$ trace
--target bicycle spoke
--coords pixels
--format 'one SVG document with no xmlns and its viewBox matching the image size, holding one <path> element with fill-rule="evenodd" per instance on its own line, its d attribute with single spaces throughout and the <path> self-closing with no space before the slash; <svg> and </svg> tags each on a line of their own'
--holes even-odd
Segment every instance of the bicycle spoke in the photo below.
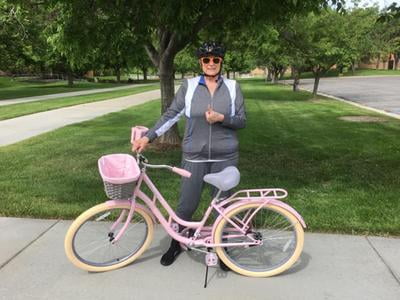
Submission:
<svg viewBox="0 0 400 300">
<path fill-rule="evenodd" d="M 245 243 L 253 239 L 261 241 L 263 243 L 243 247 L 239 246 L 235 246 L 229 247 L 229 251 L 224 250 L 225 255 L 231 262 L 239 267 L 239 268 L 256 272 L 263 272 L 274 269 L 285 263 L 293 254 L 296 237 L 295 225 L 283 214 L 266 206 L 259 208 L 258 204 L 243 210 L 229 217 L 237 223 L 246 223 L 250 226 L 247 234 L 239 238 L 230 240 L 228 242 Z M 225 221 L 225 226 L 221 231 L 224 238 L 233 228 L 232 224 Z"/>
<path fill-rule="evenodd" d="M 139 213 L 135 213 L 132 219 L 118 241 L 114 240 L 125 224 L 128 216 L 128 214 L 121 218 L 124 209 L 117 209 L 111 208 L 93 216 L 81 225 L 74 237 L 73 243 L 74 251 L 79 259 L 88 264 L 96 266 L 106 266 L 118 263 L 130 257 L 141 248 L 146 239 L 148 226 L 143 216 Z"/>
</svg>

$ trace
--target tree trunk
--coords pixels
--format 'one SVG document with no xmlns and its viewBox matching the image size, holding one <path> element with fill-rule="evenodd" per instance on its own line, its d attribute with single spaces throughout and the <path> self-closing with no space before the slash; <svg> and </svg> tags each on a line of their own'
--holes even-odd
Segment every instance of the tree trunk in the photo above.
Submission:
<svg viewBox="0 0 400 300">
<path fill-rule="evenodd" d="M 160 76 L 161 98 L 161 115 L 165 112 L 171 104 L 174 98 L 175 92 L 174 82 L 174 78 L 173 61 L 174 57 L 165 57 L 160 60 L 159 71 Z M 180 144 L 180 139 L 177 124 L 175 124 L 162 136 L 160 137 L 159 142 L 169 144 Z"/>
<path fill-rule="evenodd" d="M 236 72 L 234 70 L 233 75 L 233 79 L 236 79 L 236 73 L 235 75 Z"/>
<path fill-rule="evenodd" d="M 318 89 L 320 78 L 320 72 L 319 70 L 314 73 L 314 75 L 315 77 L 313 91 L 313 96 L 316 97 L 317 95 Z"/>
<path fill-rule="evenodd" d="M 299 90 L 300 77 L 300 73 L 296 68 L 292 68 L 292 75 L 294 79 L 293 84 L 293 90 L 294 92 L 298 92 Z"/>
<path fill-rule="evenodd" d="M 145 68 L 142 68 L 143 76 L 143 80 L 146 81 L 147 81 L 147 75 L 148 71 L 147 68 L 143 67 Z"/>
<path fill-rule="evenodd" d="M 270 68 L 266 68 L 267 72 L 267 76 L 266 81 L 272 81 L 273 80 L 272 75 L 271 69 Z"/>
<path fill-rule="evenodd" d="M 226 70 L 228 71 L 226 71 L 227 75 L 228 80 L 230 77 L 230 71 Z"/>
<path fill-rule="evenodd" d="M 380 54 L 378 54 L 376 65 L 375 69 L 378 70 L 379 69 L 380 59 Z"/>
<path fill-rule="evenodd" d="M 394 56 L 394 70 L 397 70 L 398 68 L 399 57 L 398 53 L 395 53 Z"/>
<path fill-rule="evenodd" d="M 115 69 L 117 82 L 120 83 L 121 79 L 121 74 L 120 67 L 118 66 L 116 66 Z"/>
<path fill-rule="evenodd" d="M 353 61 L 352 60 L 351 65 L 352 74 L 354 77 L 355 71 L 355 62 Z"/>
<path fill-rule="evenodd" d="M 69 70 L 67 74 L 68 84 L 69 87 L 72 87 L 73 85 L 73 75 L 72 71 Z"/>
<path fill-rule="evenodd" d="M 183 71 L 181 74 L 181 79 L 184 79 L 185 75 L 185 73 Z"/>
<path fill-rule="evenodd" d="M 279 75 L 279 69 L 277 68 L 276 67 L 273 71 L 273 82 L 274 84 L 278 83 Z"/>
<path fill-rule="evenodd" d="M 339 75 L 340 76 L 344 75 L 343 74 L 344 65 L 340 64 L 338 67 Z"/>
<path fill-rule="evenodd" d="M 287 67 L 286 69 L 285 67 L 280 70 L 279 80 L 282 80 L 284 76 L 285 72 L 286 74 Z"/>
</svg>

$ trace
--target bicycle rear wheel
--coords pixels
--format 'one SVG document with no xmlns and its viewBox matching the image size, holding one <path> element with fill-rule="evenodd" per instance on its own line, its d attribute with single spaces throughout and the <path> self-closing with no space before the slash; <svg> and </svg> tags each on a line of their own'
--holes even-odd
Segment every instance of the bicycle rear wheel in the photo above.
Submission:
<svg viewBox="0 0 400 300">
<path fill-rule="evenodd" d="M 221 260 L 232 270 L 240 274 L 253 277 L 267 277 L 276 275 L 290 268 L 297 260 L 300 255 L 303 248 L 304 238 L 304 232 L 302 227 L 296 217 L 286 210 L 278 206 L 269 204 L 265 205 L 253 215 L 256 210 L 262 204 L 258 203 L 249 203 L 238 207 L 227 214 L 227 217 L 240 227 L 247 223 L 249 227 L 246 234 L 241 233 L 229 222 L 224 217 L 217 225 L 214 235 L 214 239 L 215 243 L 244 243 L 252 241 L 250 237 L 262 241 L 261 245 L 223 247 L 216 247 L 216 252 Z"/>
<path fill-rule="evenodd" d="M 131 263 L 141 255 L 151 243 L 153 236 L 153 222 L 148 213 L 139 207 L 136 207 L 131 221 L 121 238 L 116 243 L 114 240 L 120 230 L 125 223 L 127 217 L 131 206 L 127 204 L 119 204 L 111 206 L 104 203 L 93 207 L 81 214 L 71 225 L 66 235 L 64 244 L 67 257 L 74 265 L 82 269 L 93 272 L 100 272 L 112 270 L 119 268 Z"/>
</svg>

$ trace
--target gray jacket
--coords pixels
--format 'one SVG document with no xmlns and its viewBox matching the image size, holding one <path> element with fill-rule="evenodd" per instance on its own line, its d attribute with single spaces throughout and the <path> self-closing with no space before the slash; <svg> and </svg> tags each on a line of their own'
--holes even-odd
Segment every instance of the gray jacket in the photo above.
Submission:
<svg viewBox="0 0 400 300">
<path fill-rule="evenodd" d="M 246 117 L 243 96 L 238 83 L 233 80 L 225 79 L 220 75 L 217 88 L 212 97 L 208 90 L 203 76 L 199 76 L 191 79 L 185 80 L 179 89 L 171 105 L 152 129 L 145 135 L 152 141 L 163 134 L 177 122 L 182 115 L 186 116 L 186 123 L 182 146 L 183 154 L 183 158 L 189 161 L 197 162 L 208 161 L 219 161 L 238 158 L 238 140 L 236 134 L 236 130 L 245 127 Z M 209 104 L 217 112 L 224 114 L 224 121 L 210 124 L 206 121 L 205 114 Z"/>
</svg>

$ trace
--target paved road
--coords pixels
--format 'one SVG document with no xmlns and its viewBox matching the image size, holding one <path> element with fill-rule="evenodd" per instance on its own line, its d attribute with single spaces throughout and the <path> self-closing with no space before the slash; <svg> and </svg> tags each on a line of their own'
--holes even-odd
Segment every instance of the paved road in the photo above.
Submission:
<svg viewBox="0 0 400 300">
<path fill-rule="evenodd" d="M 391 113 L 400 115 L 400 76 L 367 76 L 361 77 L 358 77 L 321 78 L 319 86 L 319 92 L 331 95 L 358 103 L 362 105 L 385 111 Z M 300 82 L 300 87 L 312 91 L 314 82 L 314 79 L 302 79 Z"/>
<path fill-rule="evenodd" d="M 257 299 L 312 300 L 329 299 L 352 300 L 357 299 L 370 300 L 400 300 L 400 239 L 358 236 L 306 233 L 304 250 L 298 263 L 284 274 L 270 278 L 250 278 L 238 275 L 232 272 L 224 272 L 217 268 L 210 268 L 207 290 L 203 288 L 205 271 L 203 254 L 188 252 L 182 253 L 175 263 L 169 267 L 164 267 L 159 264 L 160 255 L 169 247 L 169 240 L 161 228 L 157 227 L 152 245 L 139 260 L 127 267 L 114 271 L 103 273 L 88 273 L 74 267 L 65 257 L 63 246 L 63 240 L 70 221 L 0 218 L 0 300 L 25 299 L 75 299 L 186 299 Z"/>
<path fill-rule="evenodd" d="M 108 100 L 95 102 L 58 109 L 24 116 L 6 120 L 0 122 L 0 146 L 6 146 L 43 133 L 48 132 L 67 125 L 88 120 L 113 112 L 119 111 L 135 105 L 143 103 L 151 100 L 160 98 L 160 89 Z"/>
<path fill-rule="evenodd" d="M 3 100 L 0 99 L 0 106 L 15 104 L 17 104 L 27 102 L 47 100 L 61 98 L 66 97 L 70 97 L 84 95 L 113 91 L 127 89 L 141 86 L 152 85 L 150 84 L 137 84 L 133 85 L 126 85 L 117 87 L 109 88 L 96 89 L 80 91 L 72 92 L 58 93 L 56 94 L 44 95 L 28 97 L 18 98 Z"/>
</svg>

